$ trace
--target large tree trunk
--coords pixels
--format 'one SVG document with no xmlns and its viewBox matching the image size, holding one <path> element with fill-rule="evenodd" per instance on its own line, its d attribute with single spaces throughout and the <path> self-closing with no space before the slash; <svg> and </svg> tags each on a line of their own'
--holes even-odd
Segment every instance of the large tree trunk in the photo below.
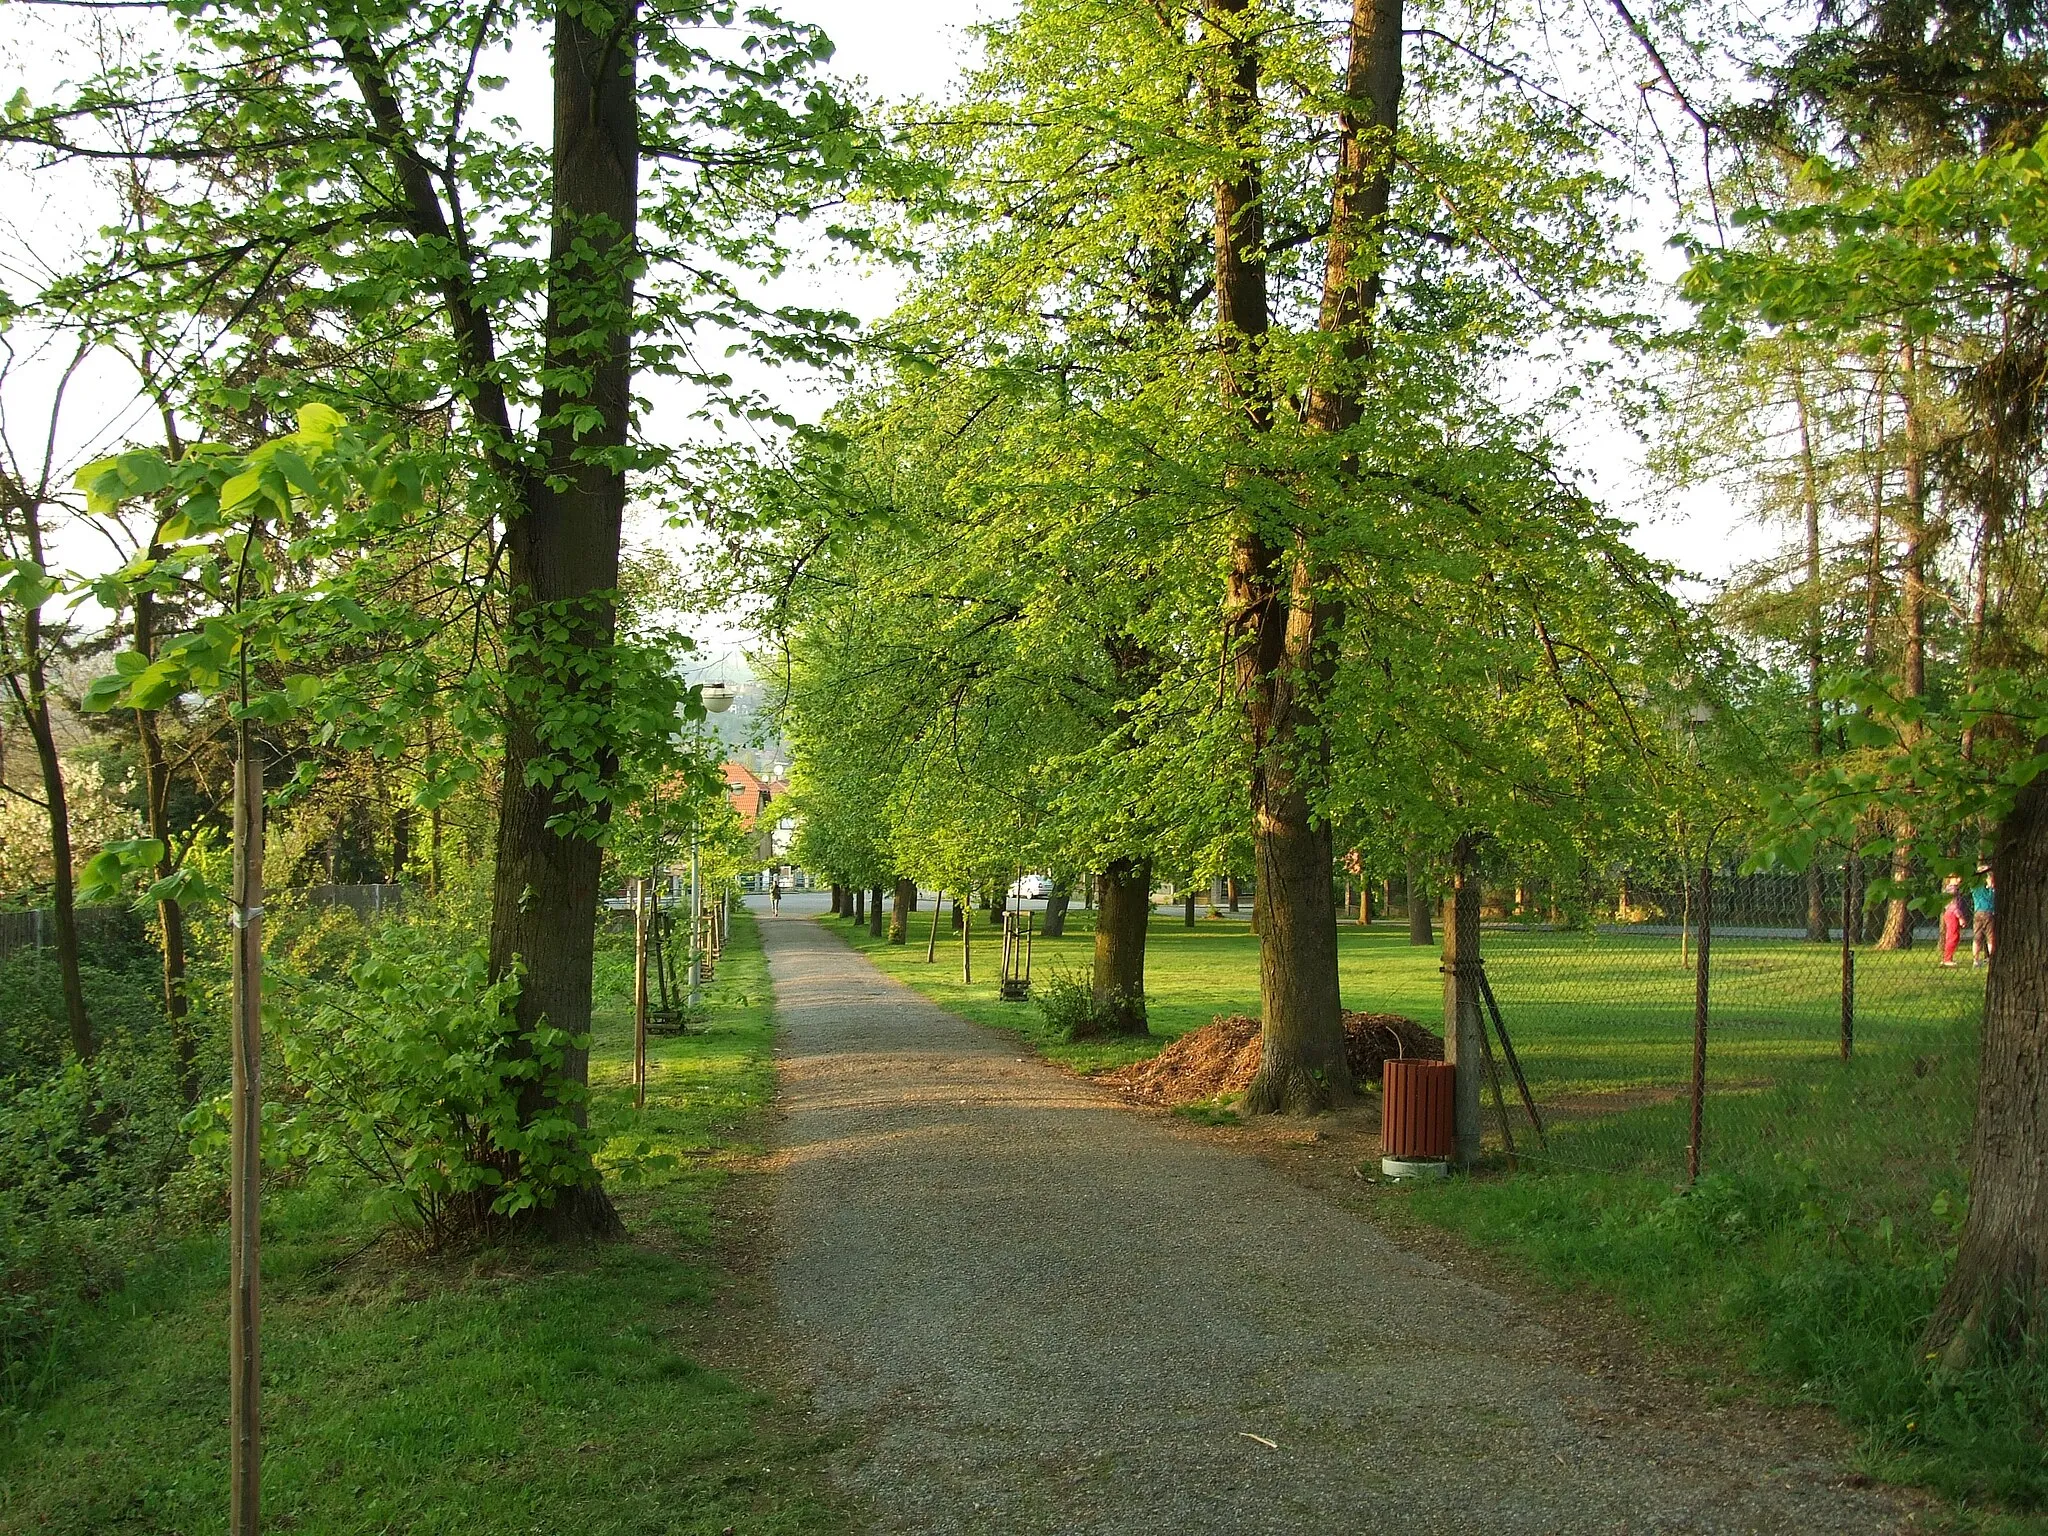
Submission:
<svg viewBox="0 0 2048 1536">
<path fill-rule="evenodd" d="M 1150 909 L 1151 861 L 1120 859 L 1111 863 L 1102 875 L 1095 935 L 1092 994 L 1097 1007 L 1109 1011 L 1110 1027 L 1115 1032 L 1134 1035 L 1147 1033 L 1144 984 L 1144 959 Z"/>
<path fill-rule="evenodd" d="M 2048 775 L 2022 788 L 2000 830 L 1992 862 L 1998 895 L 1997 948 L 1989 970 L 1982 1036 L 1968 1211 L 1954 1267 L 1924 1345 L 1951 1367 L 1963 1366 L 1986 1345 L 2018 1344 L 2038 1334 L 2048 1308 Z"/>
<path fill-rule="evenodd" d="M 884 887 L 877 885 L 869 889 L 868 923 L 870 937 L 881 938 L 884 932 L 885 917 L 884 900 Z"/>
<path fill-rule="evenodd" d="M 867 887 L 859 887 L 852 890 L 852 904 L 847 914 L 856 926 L 865 924 L 867 916 Z"/>
<path fill-rule="evenodd" d="M 166 898 L 157 903 L 164 1007 L 181 1095 L 188 1105 L 196 1103 L 199 1089 L 196 1040 L 191 1026 L 186 979 L 187 963 L 185 927 L 181 902 Z M 160 845 L 157 879 L 167 879 L 176 872 L 176 861 L 171 851 L 168 807 L 170 768 L 164 754 L 156 710 L 136 710 L 138 744 L 143 766 L 146 826 L 150 837 Z M 138 596 L 134 629 L 137 654 L 155 659 L 156 599 L 146 591 Z M 148 558 L 161 559 L 165 551 L 152 541 Z"/>
<path fill-rule="evenodd" d="M 1239 677 L 1250 700 L 1255 747 L 1254 806 L 1261 897 L 1262 1052 L 1260 1069 L 1243 1097 L 1247 1113 L 1308 1112 L 1350 1100 L 1354 1091 L 1346 1056 L 1337 965 L 1337 926 L 1330 885 L 1334 853 L 1332 828 L 1313 809 L 1312 794 L 1328 772 L 1329 748 L 1323 717 L 1336 668 L 1336 641 L 1344 622 L 1335 575 L 1306 527 L 1295 530 L 1286 604 L 1265 601 L 1252 616 L 1256 643 L 1240 652 Z M 1311 385 L 1302 417 L 1310 433 L 1340 435 L 1360 422 L 1372 344 L 1371 327 L 1383 285 L 1381 226 L 1388 209 L 1401 77 L 1401 0 L 1354 0 L 1319 328 L 1336 340 L 1335 356 Z M 1243 548 L 1247 559 L 1271 551 L 1263 539 Z"/>
<path fill-rule="evenodd" d="M 1047 897 L 1041 933 L 1045 938 L 1063 938 L 1066 919 L 1072 895 L 1071 882 L 1063 878 L 1056 878 Z"/>
<path fill-rule="evenodd" d="M 83 1061 L 95 1055 L 96 1043 L 83 995 L 68 805 L 60 755 L 55 743 L 47 695 L 46 648 L 39 607 L 29 604 L 24 610 L 22 628 L 22 674 L 8 673 L 8 683 L 33 741 L 39 767 L 52 862 L 51 896 L 54 934 L 69 1038 L 73 1051 Z M 23 495 L 20 506 L 30 559 L 39 567 L 46 565 L 39 505 L 34 494 Z"/>
<path fill-rule="evenodd" d="M 891 945 L 906 945 L 908 936 L 910 916 L 916 912 L 917 886 L 916 881 L 899 877 L 894 883 L 893 904 L 889 920 L 888 941 Z"/>
<path fill-rule="evenodd" d="M 614 642 L 626 453 L 633 411 L 630 348 L 640 143 L 636 81 L 636 7 L 629 2 L 605 12 L 557 8 L 553 38 L 554 124 L 551 267 L 545 328 L 553 379 L 539 402 L 542 473 L 526 477 L 524 505 L 506 526 L 511 628 L 505 758 L 490 943 L 492 974 L 524 971 L 516 1017 L 527 1030 L 543 1022 L 582 1037 L 590 1027 L 593 954 L 602 857 L 598 841 L 571 823 L 588 824 L 593 809 L 551 774 L 531 783 L 529 769 L 564 753 L 587 757 L 604 780 L 615 771 L 615 755 L 605 743 L 543 741 L 540 722 L 573 698 L 589 719 L 610 718 L 609 668 L 588 665 Z M 535 1218 L 549 1227 L 608 1234 L 620 1230 L 619 1219 L 596 1179 Z M 557 1112 L 557 1086 L 543 1081 L 527 1094 L 526 1117 Z M 562 1075 L 578 1084 L 588 1081 L 587 1051 L 571 1049 Z M 588 25 L 596 17 L 610 23 L 601 34 Z M 580 1123 L 583 1105 L 568 1108 Z"/>
<path fill-rule="evenodd" d="M 829 915 L 840 916 L 844 907 L 845 897 L 844 887 L 835 882 L 831 887 L 831 897 L 829 911 Z"/>
</svg>

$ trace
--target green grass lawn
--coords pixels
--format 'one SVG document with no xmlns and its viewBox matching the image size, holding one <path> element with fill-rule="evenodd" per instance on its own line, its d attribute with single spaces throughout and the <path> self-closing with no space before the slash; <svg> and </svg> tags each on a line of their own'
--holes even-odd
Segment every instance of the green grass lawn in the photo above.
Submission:
<svg viewBox="0 0 2048 1536">
<path fill-rule="evenodd" d="M 733 1299 L 713 1238 L 731 1161 L 757 1150 L 773 1078 L 768 980 L 751 920 L 740 915 L 715 988 L 706 1032 L 653 1043 L 647 1115 L 636 1118 L 630 1100 L 629 954 L 601 952 L 592 1114 L 614 1162 L 629 1151 L 675 1158 L 621 1196 L 636 1240 L 584 1248 L 509 1247 L 431 1262 L 373 1249 L 351 1201 L 332 1191 L 283 1192 L 270 1198 L 264 1230 L 265 1527 L 312 1533 L 814 1533 L 844 1529 L 819 1471 L 824 1448 L 791 1408 L 737 1374 L 707 1367 L 701 1353 L 745 1347 L 720 1318 Z M 207 1239 L 165 1254 L 81 1322 L 70 1379 L 31 1410 L 0 1421 L 0 1531 L 206 1533 L 225 1526 L 226 1299 L 223 1243 Z"/>
<path fill-rule="evenodd" d="M 1496 1154 L 1476 1178 L 1373 1191 L 1373 1208 L 1396 1226 L 1420 1222 L 1502 1255 L 1534 1280 L 1580 1300 L 1598 1299 L 1637 1319 L 1653 1337 L 1738 1391 L 1829 1405 L 1857 1432 L 1867 1470 L 1950 1495 L 1958 1521 L 1987 1496 L 2015 1513 L 1983 1517 L 1982 1529 L 2048 1530 L 2024 1511 L 2048 1508 L 2048 1368 L 2023 1362 L 1940 1380 L 1915 1358 L 1912 1343 L 1940 1288 L 1963 1211 L 1982 973 L 1937 970 L 1932 951 L 1857 955 L 1855 1054 L 1841 1060 L 1838 948 L 1734 938 L 1714 943 L 1704 1180 L 1684 1186 L 1694 983 L 1673 939 L 1487 929 L 1481 939 L 1495 990 L 1538 1099 L 1550 1114 L 1551 1158 L 1524 1158 L 1513 1175 Z M 1074 1044 L 1052 1037 L 1036 1007 L 996 999 L 997 945 L 976 934 L 974 985 L 961 984 L 959 940 L 942 926 L 937 964 L 924 963 L 925 912 L 908 947 L 892 948 L 841 920 L 821 919 L 891 974 L 965 1017 L 1014 1030 L 1052 1059 L 1086 1072 L 1141 1057 L 1219 1013 L 1258 1013 L 1258 954 L 1245 922 L 1202 918 L 1189 930 L 1176 912 L 1154 916 L 1146 957 L 1152 1039 Z M 1441 1023 L 1439 953 L 1408 944 L 1404 925 L 1340 930 L 1340 972 L 1346 1006 Z M 1035 971 L 1085 970 L 1093 937 L 1084 913 L 1063 939 L 1038 944 Z"/>
</svg>

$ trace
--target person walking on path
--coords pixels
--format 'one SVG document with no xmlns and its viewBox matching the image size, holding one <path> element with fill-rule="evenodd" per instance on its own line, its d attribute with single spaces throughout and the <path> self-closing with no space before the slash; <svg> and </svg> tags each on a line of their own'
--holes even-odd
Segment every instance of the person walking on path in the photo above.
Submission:
<svg viewBox="0 0 2048 1536">
<path fill-rule="evenodd" d="M 770 894 L 770 915 L 779 915 L 779 906 L 781 895 L 781 889 L 779 878 L 771 879 Z"/>
<path fill-rule="evenodd" d="M 1953 968 L 1956 964 L 1955 955 L 1958 948 L 1963 927 L 1963 909 L 1964 899 L 1960 877 L 1951 875 L 1944 883 L 1944 891 L 1949 898 L 1941 913 L 1940 966 Z"/>
<path fill-rule="evenodd" d="M 1981 882 L 1972 893 L 1973 919 L 1973 968 L 1988 964 L 1995 950 L 1995 881 L 1988 866 L 1980 866 Z"/>
</svg>

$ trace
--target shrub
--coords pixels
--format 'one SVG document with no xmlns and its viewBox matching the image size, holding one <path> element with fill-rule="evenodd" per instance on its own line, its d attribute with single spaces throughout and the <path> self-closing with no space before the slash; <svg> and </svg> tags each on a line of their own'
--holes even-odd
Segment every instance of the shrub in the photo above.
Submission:
<svg viewBox="0 0 2048 1536">
<path fill-rule="evenodd" d="M 1142 1020 L 1144 1012 L 1141 1002 L 1135 1009 L 1128 1007 L 1121 990 L 1099 1002 L 1094 996 L 1090 979 L 1077 972 L 1060 969 L 1054 971 L 1039 1000 L 1040 1010 L 1048 1025 L 1061 1038 L 1070 1042 L 1097 1038 L 1122 1032 L 1123 1021 L 1132 1017 Z"/>
<path fill-rule="evenodd" d="M 280 1068 L 272 1091 L 279 1103 L 272 1156 L 304 1169 L 335 1174 L 368 1190 L 376 1217 L 399 1222 L 433 1247 L 503 1225 L 524 1209 L 551 1206 L 563 1191 L 596 1182 L 591 1137 L 574 1116 L 581 1089 L 560 1085 L 556 1101 L 522 1122 L 522 1103 L 544 1079 L 557 1082 L 568 1052 L 588 1042 L 547 1026 L 523 1033 L 513 1016 L 517 977 L 490 982 L 482 946 L 452 947 L 442 931 L 424 924 L 388 923 L 371 930 L 366 955 L 342 981 L 284 982 L 266 1013 Z M 207 1140 L 217 1147 L 225 1136 L 224 1105 L 215 1115 Z"/>
<path fill-rule="evenodd" d="M 119 1287 L 156 1221 L 156 1194 L 186 1158 L 176 1078 L 157 1041 L 116 1039 L 90 1063 L 72 1062 L 45 1077 L 0 1082 L 0 1402 L 20 1402 L 48 1375 L 50 1345 L 67 1311 Z"/>
</svg>

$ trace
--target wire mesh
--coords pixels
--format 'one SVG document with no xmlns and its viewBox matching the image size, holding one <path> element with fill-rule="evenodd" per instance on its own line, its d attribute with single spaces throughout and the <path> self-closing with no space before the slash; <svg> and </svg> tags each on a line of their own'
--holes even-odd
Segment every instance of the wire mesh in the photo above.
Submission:
<svg viewBox="0 0 2048 1536">
<path fill-rule="evenodd" d="M 1842 942 L 1844 870 L 1805 875 L 1725 875 L 1632 888 L 1608 910 L 1615 919 L 1579 931 L 1490 924 L 1481 939 L 1486 971 L 1544 1131 L 1540 1142 L 1511 1082 L 1504 1093 L 1517 1155 L 1606 1171 L 1682 1179 L 1690 1173 L 1698 990 L 1704 928 L 1707 983 L 1698 1170 L 1730 1175 L 1791 1166 L 1840 1182 L 1915 1177 L 1961 1157 L 1970 1132 L 1985 970 L 1972 967 L 1968 918 L 1953 967 L 1941 964 L 1940 926 L 1921 916 L 1906 947 L 1879 947 L 1877 922 L 1865 922 L 1863 942 Z M 1488 1094 L 1485 1115 L 1489 1144 L 1502 1148 L 1500 1119 Z"/>
</svg>

